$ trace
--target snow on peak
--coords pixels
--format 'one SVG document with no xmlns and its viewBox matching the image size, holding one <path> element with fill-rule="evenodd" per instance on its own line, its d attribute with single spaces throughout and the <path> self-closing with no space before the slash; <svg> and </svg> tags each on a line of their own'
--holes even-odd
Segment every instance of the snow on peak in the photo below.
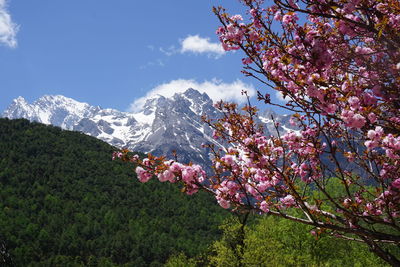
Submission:
<svg viewBox="0 0 400 267">
<path fill-rule="evenodd" d="M 124 147 L 136 151 L 170 156 L 171 151 L 176 150 L 182 158 L 178 159 L 184 162 L 192 162 L 208 164 L 209 152 L 200 148 L 202 143 L 212 143 L 221 147 L 212 137 L 212 129 L 202 121 L 201 115 L 205 115 L 215 118 L 221 115 L 213 105 L 212 100 L 204 93 L 199 92 L 193 88 L 189 88 L 185 92 L 177 93 L 167 98 L 161 95 L 156 95 L 146 100 L 144 105 L 138 113 L 123 112 L 113 109 L 104 109 L 60 95 L 45 95 L 31 104 L 22 97 L 17 97 L 2 115 L 11 119 L 22 118 L 58 126 L 64 129 L 79 131 L 89 135 L 93 136 L 120 148 Z M 265 125 L 266 131 L 272 134 L 276 130 L 272 123 L 271 116 L 282 124 L 282 132 L 291 130 L 287 123 L 289 116 L 282 116 L 266 111 L 260 115 L 259 121 Z"/>
<path fill-rule="evenodd" d="M 53 109 L 62 108 L 67 110 L 71 112 L 82 112 L 87 109 L 91 107 L 88 103 L 83 102 L 79 102 L 71 98 L 66 97 L 61 95 L 45 95 L 34 102 L 35 105 L 52 107 L 51 108 Z"/>
<path fill-rule="evenodd" d="M 18 103 L 27 103 L 27 102 L 24 97 L 21 96 L 17 97 L 17 98 L 13 100 L 13 102 Z"/>
</svg>

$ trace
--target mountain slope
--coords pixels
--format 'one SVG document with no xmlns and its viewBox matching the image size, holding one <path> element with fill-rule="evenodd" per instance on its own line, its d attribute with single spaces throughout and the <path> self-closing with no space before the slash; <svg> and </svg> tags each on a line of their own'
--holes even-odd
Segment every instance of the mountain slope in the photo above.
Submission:
<svg viewBox="0 0 400 267">
<path fill-rule="evenodd" d="M 68 266 L 74 263 L 80 265 L 98 264 L 102 266 L 111 263 L 120 265 L 128 263 L 134 266 L 160 266 L 171 254 L 181 251 L 192 256 L 204 251 L 210 242 L 220 236 L 217 226 L 227 214 L 215 204 L 209 195 L 187 196 L 181 193 L 176 185 L 153 182 L 146 184 L 139 183 L 135 177 L 132 166 L 110 160 L 114 148 L 99 140 L 80 133 L 65 131 L 58 128 L 21 120 L 0 119 L 0 237 L 4 240 L 15 263 L 19 266 L 27 266 L 34 263 L 41 266 Z"/>
</svg>

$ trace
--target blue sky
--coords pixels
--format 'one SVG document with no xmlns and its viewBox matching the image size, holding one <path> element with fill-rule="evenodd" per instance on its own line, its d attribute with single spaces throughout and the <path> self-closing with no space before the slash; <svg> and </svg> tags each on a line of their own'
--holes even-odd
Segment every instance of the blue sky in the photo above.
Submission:
<svg viewBox="0 0 400 267">
<path fill-rule="evenodd" d="M 4 110 L 15 97 L 23 96 L 30 102 L 46 94 L 61 94 L 94 105 L 122 110 L 136 109 L 142 102 L 144 98 L 156 93 L 169 94 L 189 86 L 209 93 L 213 99 L 222 98 L 240 101 L 239 93 L 241 88 L 252 90 L 257 89 L 257 82 L 240 74 L 242 56 L 240 52 L 226 53 L 222 51 L 215 33 L 219 23 L 212 11 L 212 6 L 222 5 L 234 13 L 244 13 L 241 4 L 235 0 L 157 0 L 149 1 L 127 0 L 39 0 L 32 1 L 16 0 L 0 0 L 0 69 L 1 85 L 0 111 Z"/>
</svg>

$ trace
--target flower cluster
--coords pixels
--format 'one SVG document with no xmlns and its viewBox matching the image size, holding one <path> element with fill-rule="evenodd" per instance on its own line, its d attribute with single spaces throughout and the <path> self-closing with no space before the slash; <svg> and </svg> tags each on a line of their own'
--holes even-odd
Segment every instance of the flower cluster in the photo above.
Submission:
<svg viewBox="0 0 400 267">
<path fill-rule="evenodd" d="M 157 177 L 160 182 L 172 182 L 170 183 L 182 182 L 185 192 L 190 195 L 196 193 L 205 181 L 206 177 L 205 171 L 198 165 L 192 164 L 186 165 L 170 160 L 165 160 L 164 157 L 157 157 L 150 155 L 146 158 L 142 159 L 137 155 L 129 156 L 127 150 L 119 152 L 113 154 L 113 159 L 119 158 L 133 163 L 137 165 L 136 170 L 137 177 L 140 182 L 145 183 L 149 181 L 152 177 Z"/>
<path fill-rule="evenodd" d="M 213 163 L 214 175 L 206 175 L 201 167 L 193 164 L 186 165 L 151 156 L 143 160 L 136 158 L 134 162 L 140 165 L 136 170 L 140 181 L 145 182 L 155 175 L 161 181 L 182 182 L 187 193 L 191 194 L 202 188 L 214 194 L 218 202 L 223 208 L 250 209 L 283 217 L 331 231 L 333 235 L 343 236 L 350 234 L 360 237 L 379 257 L 392 264 L 400 264 L 390 253 L 380 248 L 379 242 L 400 245 L 400 236 L 377 231 L 373 226 L 384 226 L 398 232 L 400 228 L 400 3 L 396 0 L 377 1 L 373 0 L 346 0 L 318 1 L 276 0 L 272 6 L 266 8 L 262 0 L 240 0 L 248 9 L 248 19 L 240 15 L 231 16 L 222 8 L 214 8 L 215 12 L 222 24 L 217 33 L 225 50 L 242 50 L 246 56 L 242 60 L 245 74 L 263 82 L 273 90 L 279 91 L 288 102 L 284 105 L 271 102 L 269 96 L 259 95 L 259 100 L 279 106 L 292 112 L 291 124 L 298 128 L 281 136 L 279 122 L 275 122 L 275 133 L 266 132 L 256 121 L 257 109 L 248 105 L 240 112 L 234 104 L 220 102 L 215 106 L 224 113 L 224 117 L 215 121 L 206 120 L 214 130 L 214 138 L 221 139 L 229 146 L 220 150 L 210 147 L 214 153 Z M 287 212 L 291 207 L 303 211 L 304 217 L 293 217 Z"/>
</svg>

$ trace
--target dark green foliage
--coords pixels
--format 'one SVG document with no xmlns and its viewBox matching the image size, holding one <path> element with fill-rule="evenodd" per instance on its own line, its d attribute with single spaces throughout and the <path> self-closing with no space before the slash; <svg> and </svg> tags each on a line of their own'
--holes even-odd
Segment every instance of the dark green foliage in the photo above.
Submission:
<svg viewBox="0 0 400 267">
<path fill-rule="evenodd" d="M 6 244 L 14 262 L 19 266 L 112 266 L 116 265 L 137 266 L 158 266 L 165 262 L 171 255 L 183 252 L 190 257 L 203 253 L 209 244 L 219 237 L 218 225 L 227 214 L 220 207 L 216 206 L 209 195 L 201 194 L 192 197 L 181 193 L 176 185 L 161 183 L 157 181 L 141 184 L 135 177 L 132 165 L 110 160 L 114 148 L 94 138 L 75 132 L 64 131 L 58 128 L 20 120 L 0 119 L 0 236 Z"/>
</svg>

